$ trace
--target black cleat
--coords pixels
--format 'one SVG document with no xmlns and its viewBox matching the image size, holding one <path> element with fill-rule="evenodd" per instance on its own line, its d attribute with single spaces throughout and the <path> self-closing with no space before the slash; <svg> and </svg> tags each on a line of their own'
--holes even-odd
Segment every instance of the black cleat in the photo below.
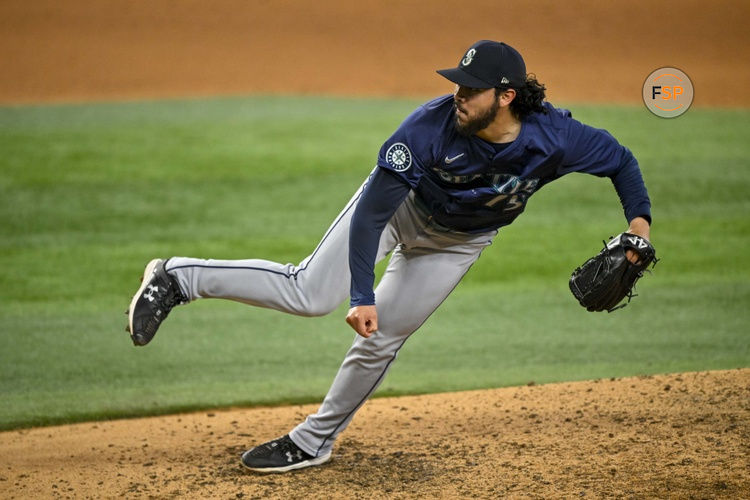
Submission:
<svg viewBox="0 0 750 500">
<path fill-rule="evenodd" d="M 243 467 L 260 473 L 280 473 L 302 468 L 319 465 L 328 461 L 331 456 L 331 452 L 319 457 L 314 457 L 300 449 L 291 439 L 288 434 L 275 440 L 265 443 L 243 453 L 241 460 Z"/>
<path fill-rule="evenodd" d="M 183 304 L 187 302 L 180 289 L 176 280 L 167 274 L 164 267 L 165 261 L 161 259 L 154 259 L 148 263 L 144 272 L 141 286 L 132 299 L 128 314 L 129 320 L 127 329 L 135 346 L 142 346 L 148 344 L 153 338 L 161 324 L 175 305 Z"/>
</svg>

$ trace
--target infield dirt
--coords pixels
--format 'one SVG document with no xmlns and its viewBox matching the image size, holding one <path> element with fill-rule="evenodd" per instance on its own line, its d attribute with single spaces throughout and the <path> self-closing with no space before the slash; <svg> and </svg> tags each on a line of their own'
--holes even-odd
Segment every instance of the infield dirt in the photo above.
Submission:
<svg viewBox="0 0 750 500">
<path fill-rule="evenodd" d="M 287 432 L 316 406 L 244 409 L 0 432 L 0 498 L 83 498 L 142 497 L 239 498 L 520 497 L 747 498 L 750 490 L 750 368 L 727 371 L 630 378 L 374 400 L 366 404 L 339 441 L 329 465 L 282 476 L 263 476 L 242 472 L 238 455 L 246 448 Z M 462 49 L 478 38 L 502 39 L 517 45 L 525 54 L 528 66 L 548 87 L 551 100 L 640 103 L 642 81 L 655 67 L 678 66 L 693 78 L 696 106 L 749 106 L 750 65 L 744 64 L 750 3 L 654 2 L 638 0 L 622 4 L 598 1 L 511 3 L 489 1 L 437 3 L 425 0 L 373 3 L 334 0 L 314 3 L 177 0 L 151 2 L 70 0 L 65 2 L 8 0 L 0 2 L 0 58 L 5 62 L 0 83 L 0 103 L 127 99 L 257 93 L 376 95 L 434 95 L 451 90 L 433 69 L 455 65 Z"/>
<path fill-rule="evenodd" d="M 750 1 L 736 0 L 709 3 L 696 0 L 630 0 L 623 2 L 537 0 L 533 2 L 422 0 L 363 2 L 324 0 L 318 2 L 222 0 L 156 0 L 151 2 L 79 0 L 3 0 L 0 4 L 0 58 L 3 62 L 0 102 L 75 101 L 259 93 L 434 96 L 453 90 L 434 70 L 456 65 L 465 48 L 481 38 L 503 40 L 521 49 L 529 69 L 546 85 L 551 102 L 608 102 L 641 104 L 642 84 L 651 71 L 664 66 L 678 67 L 689 75 L 695 87 L 695 106 L 750 106 L 750 70 L 745 53 L 750 41 Z"/>
<path fill-rule="evenodd" d="M 328 465 L 281 475 L 266 476 L 242 471 L 238 461 L 242 450 L 286 432 L 316 407 L 312 405 L 277 408 L 240 409 L 13 431 L 0 433 L 0 498 L 131 498 L 135 497 L 174 498 L 486 498 L 509 497 L 546 498 L 576 497 L 679 498 L 746 498 L 750 487 L 750 369 L 628 378 L 372 400 L 365 405 L 340 440 Z"/>
</svg>

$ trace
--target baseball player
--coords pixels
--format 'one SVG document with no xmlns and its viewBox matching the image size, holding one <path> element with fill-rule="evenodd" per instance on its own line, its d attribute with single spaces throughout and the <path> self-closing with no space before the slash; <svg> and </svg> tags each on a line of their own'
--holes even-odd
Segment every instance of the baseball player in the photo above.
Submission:
<svg viewBox="0 0 750 500">
<path fill-rule="evenodd" d="M 173 306 L 209 297 L 229 299 L 302 316 L 326 315 L 349 297 L 351 306 L 345 321 L 358 333 L 319 409 L 286 435 L 245 452 L 240 460 L 245 468 L 261 472 L 281 472 L 321 464 L 330 459 L 334 441 L 380 384 L 407 338 L 439 307 L 503 226 L 511 224 L 524 210 L 530 197 L 546 184 L 574 171 L 609 177 L 621 201 L 630 232 L 649 239 L 650 201 L 636 160 L 628 149 L 620 145 L 607 131 L 588 127 L 545 101 L 544 86 L 528 74 L 521 54 L 506 43 L 483 40 L 472 45 L 461 57 L 456 67 L 437 72 L 455 84 L 455 91 L 425 103 L 410 114 L 380 149 L 376 167 L 336 218 L 314 251 L 297 266 L 256 259 L 233 261 L 176 257 L 150 261 L 130 306 L 128 328 L 135 346 L 149 343 Z M 391 253 L 386 272 L 374 290 L 374 265 Z"/>
</svg>

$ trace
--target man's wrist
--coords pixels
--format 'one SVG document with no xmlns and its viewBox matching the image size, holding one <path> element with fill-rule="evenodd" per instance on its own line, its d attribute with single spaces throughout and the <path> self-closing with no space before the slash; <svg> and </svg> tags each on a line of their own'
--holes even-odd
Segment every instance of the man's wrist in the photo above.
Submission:
<svg viewBox="0 0 750 500">
<path fill-rule="evenodd" d="M 375 305 L 375 298 L 373 293 L 371 296 L 365 296 L 351 297 L 350 302 L 350 307 L 354 307 L 371 305 Z"/>
<path fill-rule="evenodd" d="M 649 221 L 645 218 L 640 216 L 634 218 L 630 221 L 629 228 L 628 232 L 633 233 L 650 240 L 650 226 Z"/>
</svg>

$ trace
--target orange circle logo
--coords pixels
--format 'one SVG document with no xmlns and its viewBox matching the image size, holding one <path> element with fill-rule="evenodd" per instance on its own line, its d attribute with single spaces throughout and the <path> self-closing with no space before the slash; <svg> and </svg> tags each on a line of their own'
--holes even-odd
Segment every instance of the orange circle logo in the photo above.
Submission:
<svg viewBox="0 0 750 500">
<path fill-rule="evenodd" d="M 646 106 L 653 114 L 665 118 L 673 118 L 684 114 L 691 105 L 693 98 L 693 84 L 687 75 L 679 69 L 670 67 L 664 67 L 653 71 L 646 79 L 643 86 L 643 99 Z"/>
</svg>

